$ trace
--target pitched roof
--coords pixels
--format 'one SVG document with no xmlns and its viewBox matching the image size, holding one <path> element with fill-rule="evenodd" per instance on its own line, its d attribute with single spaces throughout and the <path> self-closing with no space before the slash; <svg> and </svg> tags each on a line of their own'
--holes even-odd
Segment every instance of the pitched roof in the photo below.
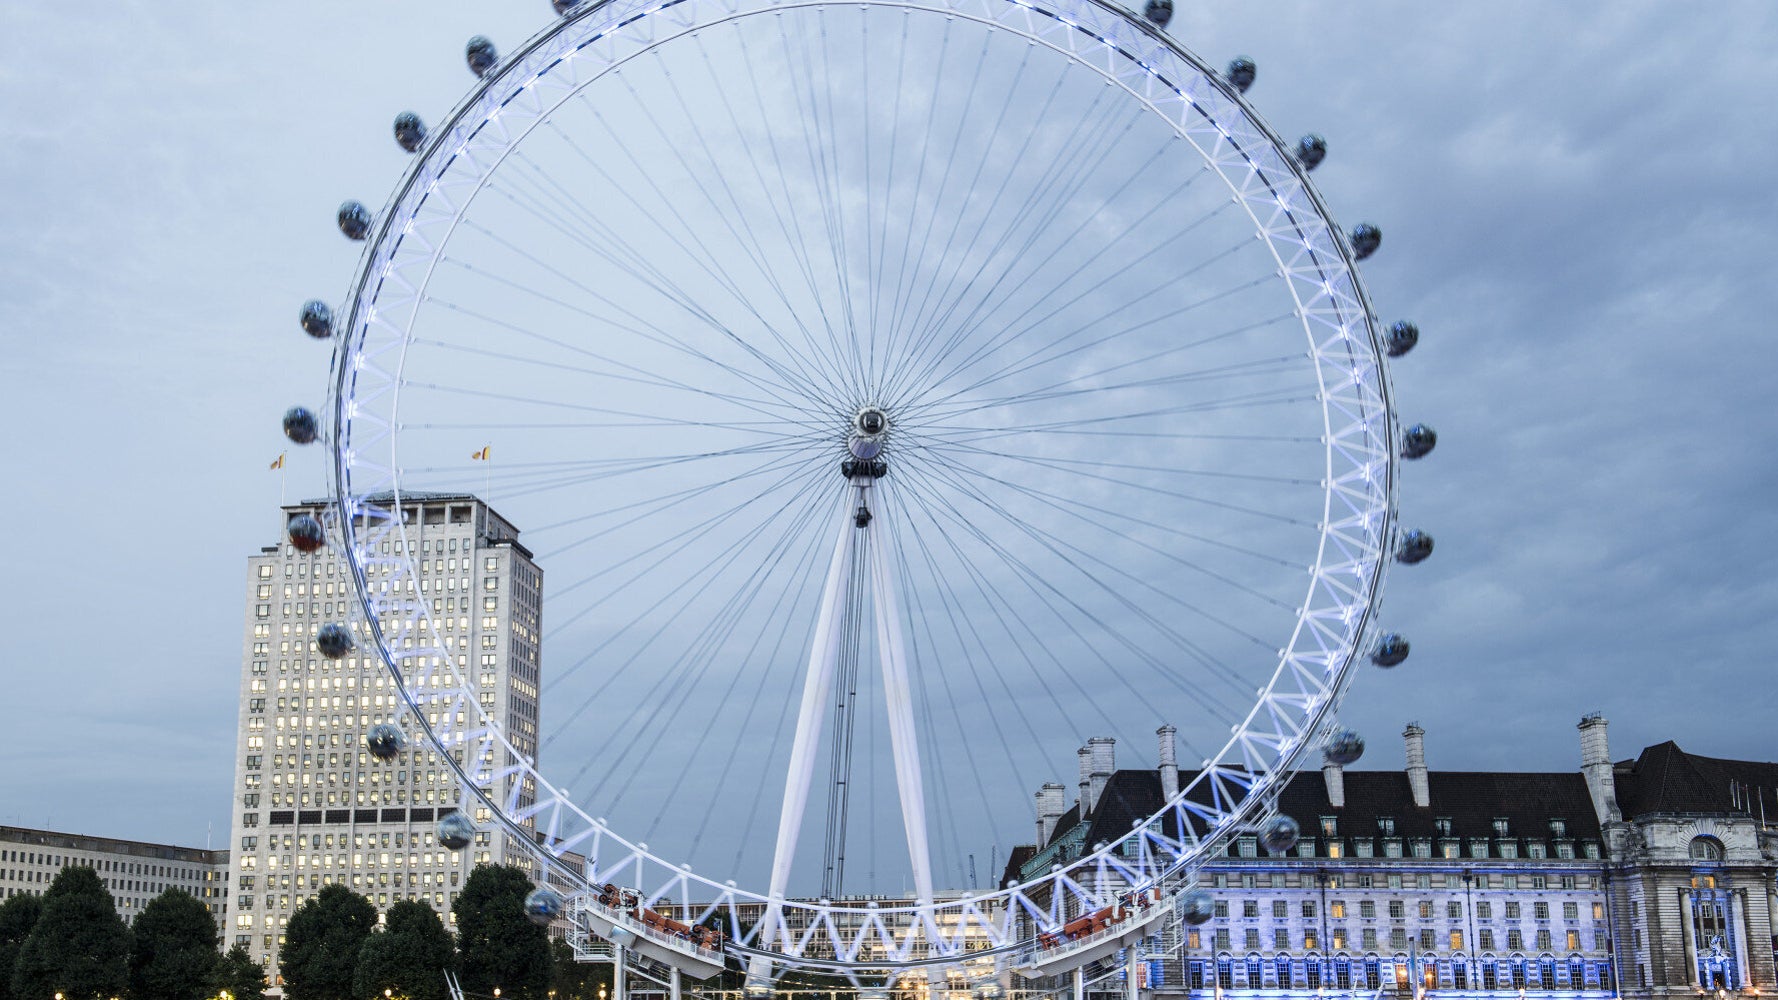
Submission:
<svg viewBox="0 0 1778 1000">
<path fill-rule="evenodd" d="M 1758 813 L 1762 807 L 1778 818 L 1778 764 L 1713 758 L 1687 753 L 1671 740 L 1644 749 L 1635 761 L 1620 762 L 1613 768 L 1618 803 L 1626 818 L 1655 813 L 1710 813 L 1735 812 Z"/>
</svg>

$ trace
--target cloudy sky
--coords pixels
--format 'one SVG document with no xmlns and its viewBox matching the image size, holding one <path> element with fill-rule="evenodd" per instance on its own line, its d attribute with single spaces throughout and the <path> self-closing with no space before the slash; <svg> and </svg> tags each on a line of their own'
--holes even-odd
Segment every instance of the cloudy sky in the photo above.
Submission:
<svg viewBox="0 0 1778 1000">
<path fill-rule="evenodd" d="M 1374 4 L 1355 14 L 1325 4 L 1181 5 L 1173 33 L 1214 64 L 1245 53 L 1260 65 L 1252 99 L 1281 133 L 1323 132 L 1333 152 L 1315 178 L 1341 221 L 1378 223 L 1385 246 L 1363 269 L 1379 311 L 1419 322 L 1423 344 L 1395 367 L 1402 416 L 1438 427 L 1439 451 L 1406 471 L 1402 515 L 1439 539 L 1432 561 L 1393 574 L 1385 619 L 1416 644 L 1408 665 L 1361 678 L 1345 717 L 1372 738 L 1371 766 L 1399 766 L 1401 725 L 1420 721 L 1434 768 L 1571 769 L 1577 757 L 1574 723 L 1586 711 L 1607 713 L 1618 757 L 1669 737 L 1697 753 L 1773 760 L 1771 655 L 1758 637 L 1778 615 L 1775 439 L 1769 273 L 1761 247 L 1776 222 L 1778 15 L 1758 2 L 1680 10 L 1663 4 Z M 284 479 L 265 467 L 284 449 L 276 418 L 288 404 L 321 400 L 327 357 L 296 330 L 295 309 L 307 297 L 339 298 L 356 257 L 331 220 L 345 196 L 379 205 L 405 162 L 387 135 L 390 117 L 408 107 L 436 120 L 468 86 L 460 45 L 478 31 L 510 48 L 549 17 L 547 2 L 113 5 L 103 10 L 27 0 L 12 4 L 0 51 L 0 305 L 9 327 L 0 369 L 12 573 L 4 575 L 0 694 L 9 724 L 0 774 L 0 822 L 196 845 L 227 842 L 246 556 L 278 536 L 278 498 L 316 495 L 324 484 L 319 454 L 293 450 Z"/>
</svg>

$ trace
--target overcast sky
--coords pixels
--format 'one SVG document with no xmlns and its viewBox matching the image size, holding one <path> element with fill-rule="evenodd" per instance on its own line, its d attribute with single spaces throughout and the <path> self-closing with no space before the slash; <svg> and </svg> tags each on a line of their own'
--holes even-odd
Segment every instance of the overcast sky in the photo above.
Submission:
<svg viewBox="0 0 1778 1000">
<path fill-rule="evenodd" d="M 1777 216 L 1778 16 L 1769 4 L 1614 4 L 1369 4 L 1359 13 L 1327 3 L 1181 4 L 1173 33 L 1215 65 L 1245 53 L 1260 65 L 1252 100 L 1281 133 L 1323 132 L 1332 152 L 1315 178 L 1343 223 L 1376 222 L 1386 239 L 1363 271 L 1381 313 L 1418 321 L 1423 344 L 1394 368 L 1402 414 L 1438 427 L 1439 451 L 1406 471 L 1402 515 L 1438 538 L 1432 561 L 1393 573 L 1384 619 L 1415 642 L 1406 666 L 1361 678 L 1345 717 L 1372 738 L 1368 766 L 1399 766 L 1402 724 L 1421 722 L 1434 768 L 1568 770 L 1577 764 L 1575 721 L 1594 709 L 1610 717 L 1616 757 L 1669 738 L 1700 754 L 1775 760 L 1769 626 L 1778 619 L 1778 467 L 1768 246 Z M 404 162 L 387 133 L 393 113 L 410 107 L 435 120 L 468 87 L 461 42 L 482 31 L 509 49 L 551 16 L 547 2 L 73 5 L 13 0 L 0 41 L 1 426 L 6 427 L 3 507 L 11 569 L 1 579 L 0 701 L 8 727 L 0 762 L 0 822 L 192 845 L 226 843 L 247 555 L 278 537 L 280 411 L 322 399 L 327 357 L 294 323 L 304 298 L 339 298 L 356 256 L 331 219 L 345 196 L 380 205 Z M 282 485 L 292 500 L 323 490 L 321 454 L 293 449 Z"/>
</svg>

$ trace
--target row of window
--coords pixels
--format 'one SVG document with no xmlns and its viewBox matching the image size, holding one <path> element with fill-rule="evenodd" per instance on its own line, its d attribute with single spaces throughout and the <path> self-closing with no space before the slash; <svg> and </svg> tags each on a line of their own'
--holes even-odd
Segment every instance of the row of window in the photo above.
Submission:
<svg viewBox="0 0 1778 1000">
<path fill-rule="evenodd" d="M 1386 900 L 1386 913 L 1389 918 L 1398 920 L 1407 917 L 1408 903 L 1404 899 Z M 1344 919 L 1353 911 L 1346 900 L 1335 900 L 1328 902 L 1328 916 L 1335 919 Z M 1580 902 L 1565 901 L 1561 903 L 1562 918 L 1569 923 L 1579 921 L 1581 914 Z M 1531 903 L 1532 918 L 1538 921 L 1551 920 L 1551 902 L 1540 900 Z M 1360 900 L 1355 912 L 1359 918 L 1370 919 L 1378 917 L 1377 900 Z M 1433 919 L 1437 906 L 1433 900 L 1419 900 L 1414 905 L 1416 916 L 1423 920 Z M 1504 920 L 1521 920 L 1523 904 L 1519 901 L 1507 901 L 1502 904 Z M 1261 901 L 1253 899 L 1242 900 L 1242 917 L 1252 919 L 1261 916 Z M 1289 901 L 1280 899 L 1271 901 L 1270 914 L 1275 920 L 1289 917 Z M 1481 900 L 1474 903 L 1474 916 L 1479 919 L 1491 919 L 1493 915 L 1493 901 Z M 1465 913 L 1461 901 L 1452 900 L 1445 903 L 1444 914 L 1447 919 L 1461 919 Z M 1302 918 L 1317 917 L 1318 904 L 1316 900 L 1302 900 L 1298 906 Z M 1229 916 L 1229 900 L 1220 899 L 1215 902 L 1215 916 L 1225 918 Z M 1590 904 L 1592 920 L 1604 920 L 1604 903 L 1595 901 Z"/>
<path fill-rule="evenodd" d="M 1300 876 L 1292 873 L 1274 872 L 1263 875 L 1251 872 L 1236 874 L 1218 872 L 1211 876 L 1214 888 L 1276 889 L 1317 887 L 1332 890 L 1348 888 L 1367 889 L 1392 889 L 1416 888 L 1422 890 L 1444 889 L 1448 891 L 1498 889 L 1509 890 L 1593 890 L 1598 888 L 1598 877 L 1593 875 L 1527 875 L 1480 872 L 1461 873 L 1355 873 L 1305 873 Z"/>
<path fill-rule="evenodd" d="M 1326 946 L 1336 951 L 1355 947 L 1364 950 L 1373 950 L 1383 946 L 1384 939 L 1376 928 L 1361 928 L 1355 940 L 1347 928 L 1328 929 Z M 1270 947 L 1275 950 L 1313 950 L 1323 947 L 1319 929 L 1305 929 L 1297 932 L 1281 927 L 1272 929 Z M 1434 928 L 1421 928 L 1411 938 L 1419 950 L 1429 952 L 1442 945 L 1452 951 L 1462 951 L 1466 945 L 1465 930 L 1455 928 L 1446 930 L 1442 935 Z M 1524 950 L 1526 938 L 1521 930 L 1515 928 L 1506 930 L 1503 938 L 1498 938 L 1493 928 L 1477 930 L 1476 946 L 1485 951 L 1494 950 L 1501 939 L 1508 951 Z M 1404 949 L 1409 946 L 1410 935 L 1406 927 L 1389 928 L 1386 942 L 1391 949 Z M 1211 934 L 1212 947 L 1219 951 L 1231 949 L 1235 943 L 1230 928 L 1216 928 Z M 1538 929 L 1532 939 L 1534 948 L 1540 951 L 1553 949 L 1557 939 L 1550 929 Z M 1256 927 L 1242 931 L 1241 948 L 1253 952 L 1262 946 L 1262 934 Z M 1566 929 L 1561 940 L 1566 951 L 1581 951 L 1583 938 L 1580 929 Z M 1595 929 L 1591 939 L 1592 951 L 1609 951 L 1606 934 L 1602 929 Z M 1195 950 L 1203 947 L 1203 931 L 1193 930 L 1188 933 L 1188 946 Z"/>
</svg>

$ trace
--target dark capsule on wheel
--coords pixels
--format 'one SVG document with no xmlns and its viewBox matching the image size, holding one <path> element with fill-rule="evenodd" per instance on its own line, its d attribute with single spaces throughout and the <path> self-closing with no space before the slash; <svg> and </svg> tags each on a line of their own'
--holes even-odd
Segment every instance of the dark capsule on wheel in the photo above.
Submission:
<svg viewBox="0 0 1778 1000">
<path fill-rule="evenodd" d="M 477 77 L 483 77 L 498 64 L 498 53 L 494 44 L 487 36 L 477 35 L 468 40 L 465 50 L 466 64 Z"/>
<path fill-rule="evenodd" d="M 539 925 L 547 925 L 557 918 L 563 910 L 563 899 L 554 891 L 545 887 L 539 887 L 528 894 L 524 901 L 524 911 L 528 919 Z"/>
<path fill-rule="evenodd" d="M 1182 919 L 1189 925 L 1201 925 L 1213 918 L 1215 910 L 1214 901 L 1210 893 L 1200 888 L 1193 888 L 1182 894 L 1179 906 Z"/>
<path fill-rule="evenodd" d="M 1433 550 L 1433 540 L 1431 536 L 1419 530 L 1410 530 L 1401 537 L 1395 555 L 1396 561 L 1409 565 L 1416 564 L 1428 558 Z"/>
<path fill-rule="evenodd" d="M 1390 357 L 1399 357 L 1410 351 L 1418 343 L 1419 331 L 1414 323 L 1404 320 L 1396 322 L 1389 327 L 1385 335 L 1385 350 Z"/>
<path fill-rule="evenodd" d="M 472 822 L 461 812 L 452 812 L 443 817 L 437 824 L 437 839 L 440 844 L 449 850 L 462 850 L 472 842 L 476 830 Z"/>
<path fill-rule="evenodd" d="M 557 14 L 563 16 L 567 16 L 575 7 L 579 5 L 580 0 L 552 0 L 552 6 Z"/>
<path fill-rule="evenodd" d="M 1235 58 L 1228 66 L 1225 75 L 1226 79 L 1238 91 L 1244 93 L 1250 88 L 1256 77 L 1256 64 L 1250 59 L 1244 56 Z"/>
<path fill-rule="evenodd" d="M 1349 240 L 1355 259 L 1363 260 L 1373 255 L 1380 246 L 1381 238 L 1381 231 L 1373 225 L 1366 223 L 1361 223 L 1350 232 Z"/>
<path fill-rule="evenodd" d="M 1373 663 L 1380 667 L 1393 667 L 1400 664 L 1408 657 L 1410 649 L 1409 642 L 1398 633 L 1385 633 L 1378 641 L 1370 657 Z"/>
<path fill-rule="evenodd" d="M 1158 27 L 1165 28 L 1173 16 L 1174 8 L 1173 0 L 1148 0 L 1144 8 L 1144 15 L 1147 19 Z"/>
<path fill-rule="evenodd" d="M 1295 847 L 1300 838 L 1300 830 L 1296 821 L 1289 816 L 1279 815 L 1271 818 L 1262 825 L 1259 835 L 1260 842 L 1272 855 L 1282 855 Z"/>
<path fill-rule="evenodd" d="M 287 533 L 293 547 L 302 553 L 312 553 L 322 548 L 325 543 L 325 533 L 322 525 L 313 515 L 301 514 L 290 519 L 287 524 Z"/>
<path fill-rule="evenodd" d="M 405 749 L 406 741 L 401 731 L 391 723 L 384 722 L 373 725 L 365 737 L 366 748 L 371 756 L 381 761 L 389 761 L 394 759 Z"/>
<path fill-rule="evenodd" d="M 1350 728 L 1340 728 L 1329 734 L 1323 749 L 1324 756 L 1327 762 L 1342 767 L 1356 762 L 1363 754 L 1365 746 L 1362 736 Z"/>
<path fill-rule="evenodd" d="M 319 432 L 319 424 L 315 414 L 306 408 L 298 406 L 290 408 L 283 417 L 283 428 L 286 435 L 292 442 L 302 445 L 313 443 L 317 439 Z"/>
<path fill-rule="evenodd" d="M 417 152 L 423 143 L 427 133 L 426 127 L 416 113 L 409 111 L 399 114 L 395 119 L 393 125 L 394 136 L 400 148 L 410 153 Z"/>
<path fill-rule="evenodd" d="M 1324 161 L 1327 151 L 1326 139 L 1318 134 L 1310 133 L 1300 138 L 1295 151 L 1296 158 L 1306 171 L 1312 171 Z"/>
<path fill-rule="evenodd" d="M 326 623 L 318 629 L 315 641 L 317 650 L 327 659 L 340 659 L 354 650 L 355 643 L 347 626 L 340 623 Z"/>
<path fill-rule="evenodd" d="M 333 334 L 331 309 L 326 303 L 319 300 L 308 300 L 302 307 L 300 314 L 300 324 L 305 333 L 317 339 L 325 339 Z"/>
<path fill-rule="evenodd" d="M 1437 444 L 1437 435 L 1433 428 L 1420 422 L 1411 426 L 1404 431 L 1402 440 L 1401 451 L 1403 457 L 1409 459 L 1419 459 L 1432 452 Z"/>
<path fill-rule="evenodd" d="M 341 205 L 338 211 L 337 220 L 340 231 L 349 239 L 361 242 L 367 238 L 373 218 L 369 210 L 361 203 L 355 200 L 348 200 Z"/>
</svg>

